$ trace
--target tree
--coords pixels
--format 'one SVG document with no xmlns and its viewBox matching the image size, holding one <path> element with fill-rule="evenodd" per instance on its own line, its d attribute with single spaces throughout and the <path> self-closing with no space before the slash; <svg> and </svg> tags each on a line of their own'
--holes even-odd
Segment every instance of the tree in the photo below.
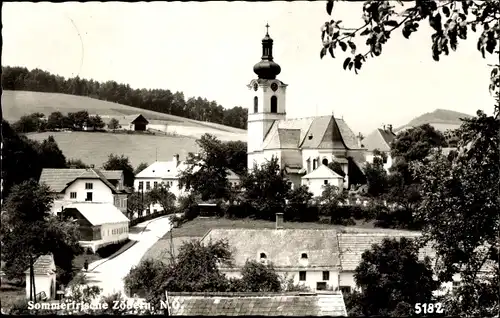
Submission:
<svg viewBox="0 0 500 318">
<path fill-rule="evenodd" d="M 244 266 L 241 272 L 242 276 L 240 280 L 240 285 L 245 292 L 281 292 L 281 284 L 279 276 L 276 273 L 274 268 L 272 264 L 266 265 L 259 263 L 255 261 L 247 261 Z"/>
<path fill-rule="evenodd" d="M 16 132 L 23 133 L 41 131 L 44 125 L 44 121 L 41 117 L 35 116 L 38 114 L 30 114 L 32 115 L 27 115 L 21 116 L 21 117 L 18 121 L 13 124 L 13 127 Z"/>
<path fill-rule="evenodd" d="M 66 165 L 66 166 L 70 168 L 81 169 L 86 169 L 90 167 L 90 166 L 86 164 L 80 159 L 68 159 Z"/>
<path fill-rule="evenodd" d="M 362 289 L 358 299 L 359 306 L 363 315 L 370 316 L 380 315 L 400 317 L 402 315 L 411 315 L 415 303 L 431 303 L 433 299 L 432 292 L 439 287 L 439 283 L 433 280 L 433 273 L 428 257 L 422 262 L 418 260 L 418 245 L 410 239 L 403 237 L 399 241 L 395 239 L 386 239 L 379 245 L 373 245 L 371 249 L 362 253 L 362 260 L 356 269 L 354 277 L 357 285 Z"/>
<path fill-rule="evenodd" d="M 422 202 L 416 214 L 416 218 L 422 221 L 425 240 L 434 242 L 436 251 L 443 263 L 436 271 L 441 281 L 450 281 L 453 274 L 460 272 L 462 279 L 462 288 L 458 291 L 462 297 L 455 310 L 461 315 L 472 315 L 487 316 L 498 311 L 498 288 L 485 283 L 480 273 L 483 265 L 494 264 L 491 282 L 498 281 L 498 262 L 500 243 L 498 236 L 500 225 L 500 209 L 499 192 L 500 168 L 499 139 L 500 122 L 492 116 L 487 116 L 479 110 L 476 118 L 464 119 L 459 131 L 458 154 L 451 161 L 438 152 L 434 154 L 431 161 L 427 164 L 417 163 L 413 169 L 421 184 Z"/>
<path fill-rule="evenodd" d="M 292 220 L 299 221 L 311 221 L 316 219 L 318 215 L 310 215 L 311 212 L 309 204 L 312 200 L 313 194 L 309 191 L 307 186 L 301 186 L 291 190 L 287 193 L 287 197 L 288 203 L 285 209 L 285 219 L 292 221 Z"/>
<path fill-rule="evenodd" d="M 192 190 L 195 194 L 199 194 L 204 201 L 212 199 L 227 199 L 230 195 L 230 186 L 227 177 L 228 158 L 226 155 L 226 150 L 221 141 L 209 134 L 206 134 L 196 141 L 201 150 L 200 154 L 189 153 L 186 162 L 187 168 L 180 173 L 179 178 L 179 188 L 184 187 L 187 191 Z"/>
<path fill-rule="evenodd" d="M 67 167 L 66 163 L 66 159 L 63 153 L 58 146 L 58 145 L 53 136 L 49 135 L 47 139 L 43 140 L 41 144 L 33 143 L 34 147 L 36 147 L 38 151 L 39 155 L 38 156 L 39 164 L 43 168 L 65 168 Z"/>
<path fill-rule="evenodd" d="M 129 158 L 123 155 L 119 156 L 118 155 L 110 154 L 107 161 L 103 165 L 103 170 L 119 170 L 123 171 L 124 177 L 124 185 L 128 187 L 133 187 L 134 181 L 134 169 L 130 163 Z"/>
<path fill-rule="evenodd" d="M 240 141 L 229 141 L 222 144 L 225 149 L 227 158 L 227 167 L 233 171 L 237 174 L 241 176 L 247 172 L 247 143 Z"/>
<path fill-rule="evenodd" d="M 159 203 L 162 208 L 164 213 L 172 212 L 175 206 L 176 197 L 173 193 L 169 191 L 169 186 L 165 185 L 164 183 L 160 183 L 157 187 L 154 187 L 147 193 L 148 197 L 148 202 L 153 203 Z"/>
<path fill-rule="evenodd" d="M 120 127 L 119 122 L 116 118 L 112 118 L 109 122 L 108 124 L 108 128 L 112 130 L 115 130 L 119 128 Z"/>
<path fill-rule="evenodd" d="M 147 200 L 149 199 L 148 195 L 143 193 L 144 192 L 134 192 L 128 197 L 127 204 L 127 211 L 129 218 L 133 218 L 136 213 L 140 218 L 142 216 L 144 211 L 149 204 L 150 202 Z"/>
<path fill-rule="evenodd" d="M 149 166 L 147 163 L 143 162 L 139 164 L 136 168 L 134 172 L 134 175 L 136 175 L 141 172 Z"/>
<path fill-rule="evenodd" d="M 93 127 L 94 131 L 96 129 L 101 129 L 105 127 L 105 124 L 102 119 L 99 115 L 94 115 L 96 116 L 89 116 L 87 123 L 87 127 Z"/>
<path fill-rule="evenodd" d="M 61 112 L 57 111 L 56 112 L 52 112 L 49 116 L 47 122 L 47 128 L 50 129 L 58 129 L 67 128 L 64 122 L 68 120 L 66 118 Z"/>
<path fill-rule="evenodd" d="M 89 115 L 87 111 L 80 111 L 72 113 L 68 113 L 68 121 L 71 125 L 71 128 L 76 128 L 74 129 L 82 130 L 84 125 L 89 122 Z"/>
<path fill-rule="evenodd" d="M 258 218 L 271 220 L 275 218 L 275 213 L 285 211 L 286 203 L 286 197 L 291 187 L 283 172 L 280 168 L 277 158 L 273 156 L 270 160 L 266 162 L 259 167 L 255 165 L 251 172 L 242 178 L 241 186 L 244 190 L 243 195 L 244 202 L 253 208 Z"/>
<path fill-rule="evenodd" d="M 320 54 L 321 59 L 329 52 L 331 56 L 335 58 L 335 52 L 338 46 L 345 52 L 349 46 L 351 56 L 346 58 L 343 64 L 343 68 L 358 72 L 368 57 L 375 57 L 381 55 L 383 45 L 390 40 L 392 32 L 400 28 L 404 37 L 408 39 L 413 32 L 417 32 L 421 21 L 428 20 L 433 30 L 431 47 L 433 59 L 438 62 L 442 54 L 448 55 L 450 49 L 456 51 L 459 39 L 466 40 L 468 30 L 475 32 L 478 26 L 483 27 L 477 43 L 477 49 L 485 59 L 486 53 L 499 55 L 500 23 L 500 0 L 476 1 L 467 0 L 459 2 L 455 1 L 415 1 L 413 6 L 404 5 L 402 1 L 393 2 L 389 1 L 365 1 L 363 8 L 363 15 L 364 25 L 352 28 L 343 27 L 341 20 L 333 20 L 325 22 L 321 30 L 321 37 L 323 44 Z M 490 91 L 496 94 L 499 103 L 495 105 L 495 113 L 499 113 L 500 101 L 500 64 L 492 65 Z M 365 38 L 368 48 L 366 53 L 360 51 L 355 43 L 356 37 Z M 326 7 L 327 14 L 331 15 L 334 5 L 334 0 L 328 0 Z M 398 2 L 402 10 L 395 10 Z"/>
<path fill-rule="evenodd" d="M 165 264 L 158 260 L 146 259 L 137 266 L 133 267 L 124 279 L 124 285 L 126 289 L 130 292 L 131 296 L 136 293 L 140 294 L 144 293 L 148 295 L 153 293 L 156 287 L 156 280 L 164 270 Z"/>
<path fill-rule="evenodd" d="M 331 224 L 336 224 L 351 225 L 355 223 L 351 215 L 347 214 L 349 211 L 345 209 L 338 209 L 340 204 L 345 204 L 347 197 L 346 192 L 339 188 L 330 184 L 326 184 L 323 189 L 322 194 L 318 200 L 318 204 L 320 207 L 320 214 L 330 216 Z"/>
<path fill-rule="evenodd" d="M 374 155 L 373 163 L 367 162 L 364 168 L 364 171 L 367 181 L 368 188 L 367 193 L 374 197 L 377 197 L 386 192 L 387 188 L 387 172 L 384 166 L 384 162 L 387 158 L 386 154 L 381 152 L 376 149 L 373 153 Z"/>
</svg>

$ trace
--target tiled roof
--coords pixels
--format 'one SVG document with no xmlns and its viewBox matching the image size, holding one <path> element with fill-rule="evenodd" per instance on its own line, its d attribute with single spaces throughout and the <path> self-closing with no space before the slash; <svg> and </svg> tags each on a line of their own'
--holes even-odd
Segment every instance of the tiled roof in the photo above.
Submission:
<svg viewBox="0 0 500 318">
<path fill-rule="evenodd" d="M 74 203 L 69 205 L 64 209 L 75 209 L 79 211 L 91 224 L 95 226 L 104 224 L 108 224 L 128 222 L 129 220 L 117 207 L 110 203 L 100 203 L 86 202 L 84 203 Z"/>
<path fill-rule="evenodd" d="M 49 255 L 43 255 L 38 258 L 35 262 L 33 266 L 34 268 L 34 274 L 37 275 L 49 275 L 55 273 L 55 269 L 56 271 L 54 260 L 52 254 L 47 254 Z M 29 268 L 25 271 L 26 275 L 30 273 L 30 269 Z"/>
<path fill-rule="evenodd" d="M 181 170 L 186 167 L 185 163 L 180 160 L 177 165 L 175 161 L 156 161 L 145 169 L 140 172 L 136 175 L 136 178 L 177 178 Z"/>
<path fill-rule="evenodd" d="M 260 260 L 260 253 L 265 253 L 268 262 L 272 262 L 275 268 L 329 268 L 339 266 L 338 253 L 338 247 L 335 230 L 310 229 L 212 229 L 203 237 L 202 242 L 217 241 L 217 240 L 226 239 L 233 250 L 234 262 L 234 267 L 239 268 L 244 266 L 247 260 Z M 307 253 L 307 264 L 301 259 L 302 253 Z"/>
<path fill-rule="evenodd" d="M 100 170 L 91 168 L 89 169 L 61 169 L 43 168 L 40 178 L 39 183 L 44 183 L 49 186 L 52 191 L 59 193 L 65 190 L 66 187 L 77 179 L 99 179 L 103 181 L 112 191 L 117 192 L 117 189 L 107 180 L 105 176 Z M 110 171 L 114 176 L 116 173 L 116 171 Z"/>
<path fill-rule="evenodd" d="M 354 271 L 361 261 L 361 257 L 363 253 L 371 248 L 373 244 L 381 244 L 385 238 L 393 238 L 400 239 L 401 237 L 416 238 L 422 235 L 418 232 L 402 231 L 396 231 L 392 232 L 372 233 L 338 233 L 337 238 L 339 245 L 341 265 L 342 265 L 342 270 L 349 271 Z M 425 247 L 420 250 L 419 259 L 423 260 L 425 256 L 429 256 L 431 259 L 435 258 L 435 252 L 429 247 Z"/>
<path fill-rule="evenodd" d="M 250 315 L 271 316 L 347 316 L 345 305 L 342 294 L 336 294 L 331 293 L 287 293 L 283 294 L 273 293 L 262 294 L 254 293 L 217 293 L 211 294 L 207 293 L 203 294 L 199 293 L 169 293 L 169 298 L 168 302 L 171 310 L 171 315 L 184 315 L 188 316 L 199 315 L 213 315 L 236 316 Z"/>
<path fill-rule="evenodd" d="M 119 170 L 101 170 L 102 174 L 104 175 L 106 179 L 111 180 L 118 180 L 122 179 L 123 175 L 123 171 Z"/>
<path fill-rule="evenodd" d="M 295 149 L 297 150 L 290 149 L 286 149 L 281 151 L 281 163 L 283 167 L 299 169 L 302 168 L 302 155 L 300 151 L 301 150 Z"/>
<path fill-rule="evenodd" d="M 336 173 L 326 166 L 324 165 L 320 165 L 320 166 L 308 174 L 302 177 L 304 179 L 333 179 L 343 179 L 343 177 Z"/>
<path fill-rule="evenodd" d="M 339 132 L 333 124 L 333 116 L 322 116 L 318 117 L 315 117 L 308 130 L 307 135 L 301 144 L 301 148 L 320 148 L 320 146 L 323 148 L 339 148 L 344 149 L 345 147 L 343 143 Z"/>
<path fill-rule="evenodd" d="M 339 130 L 345 145 L 346 145 L 348 149 L 363 149 L 359 146 L 356 135 L 353 132 L 349 127 L 346 122 L 342 119 L 335 118 L 335 121 Z"/>
<path fill-rule="evenodd" d="M 378 128 L 368 135 L 363 141 L 365 148 L 370 151 L 377 149 L 381 151 L 386 152 L 391 150 L 390 146 L 391 142 L 395 139 L 396 135 L 389 131 Z"/>
</svg>

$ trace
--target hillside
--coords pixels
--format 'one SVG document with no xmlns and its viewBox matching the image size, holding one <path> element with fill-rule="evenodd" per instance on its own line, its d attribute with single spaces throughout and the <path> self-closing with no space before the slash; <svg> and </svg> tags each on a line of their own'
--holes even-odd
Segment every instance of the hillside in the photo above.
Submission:
<svg viewBox="0 0 500 318">
<path fill-rule="evenodd" d="M 439 131 L 444 132 L 447 130 L 452 130 L 458 128 L 461 124 L 460 118 L 468 118 L 473 116 L 466 114 L 454 111 L 442 109 L 436 109 L 434 112 L 426 113 L 413 119 L 407 124 L 394 130 L 397 132 L 413 127 L 419 126 L 423 124 L 429 124 Z"/>
<path fill-rule="evenodd" d="M 171 133 L 198 138 L 205 133 L 210 133 L 222 140 L 239 140 L 246 141 L 246 131 L 241 129 L 236 128 L 214 123 L 202 122 L 186 118 L 142 109 L 106 101 L 80 96 L 55 93 L 47 93 L 27 91 L 14 91 L 4 90 L 2 94 L 2 105 L 3 115 L 5 119 L 11 122 L 18 120 L 21 116 L 37 112 L 43 113 L 47 116 L 54 111 L 59 111 L 63 113 L 74 112 L 81 110 L 86 110 L 92 115 L 99 114 L 105 122 L 114 117 L 119 120 L 123 116 L 141 113 L 147 118 L 155 129 L 161 130 Z"/>
</svg>

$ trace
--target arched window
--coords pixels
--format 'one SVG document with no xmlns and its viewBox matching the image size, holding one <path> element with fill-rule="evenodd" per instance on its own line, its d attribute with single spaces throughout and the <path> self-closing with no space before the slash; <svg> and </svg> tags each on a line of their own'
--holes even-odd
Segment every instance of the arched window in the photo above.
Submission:
<svg viewBox="0 0 500 318">
<path fill-rule="evenodd" d="M 317 167 L 317 159 L 314 159 L 313 162 L 313 169 L 314 171 Z"/>
<path fill-rule="evenodd" d="M 277 98 L 276 96 L 272 96 L 270 102 L 271 100 L 271 113 L 277 113 L 277 109 L 278 107 L 277 102 Z"/>
<path fill-rule="evenodd" d="M 301 256 L 302 259 L 307 259 L 308 257 L 308 255 L 306 253 L 302 253 Z"/>
<path fill-rule="evenodd" d="M 254 113 L 257 113 L 258 111 L 258 98 L 256 95 L 254 98 Z"/>
<path fill-rule="evenodd" d="M 260 253 L 260 258 L 262 259 L 266 259 L 267 257 L 265 253 Z"/>
<path fill-rule="evenodd" d="M 328 165 L 328 161 L 326 158 L 322 160 L 322 164 L 326 166 Z"/>
</svg>

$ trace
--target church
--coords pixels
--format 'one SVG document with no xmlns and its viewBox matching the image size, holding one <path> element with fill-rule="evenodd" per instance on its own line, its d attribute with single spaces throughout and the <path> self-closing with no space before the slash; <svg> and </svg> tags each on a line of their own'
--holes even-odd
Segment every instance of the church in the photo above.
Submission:
<svg viewBox="0 0 500 318">
<path fill-rule="evenodd" d="M 281 71 L 281 67 L 273 59 L 273 41 L 270 36 L 266 24 L 267 32 L 262 41 L 262 54 L 261 61 L 256 64 L 253 69 L 258 78 L 251 81 L 247 86 L 250 93 L 248 100 L 254 103 L 249 107 L 247 131 L 248 135 L 248 169 L 252 170 L 255 164 L 259 166 L 274 157 L 278 159 L 279 164 L 294 188 L 306 184 L 314 195 L 320 195 L 322 186 L 326 184 L 333 184 L 340 187 L 349 188 L 353 185 L 366 183 L 362 168 L 364 164 L 366 150 L 361 143 L 361 135 L 356 136 L 343 119 L 336 118 L 332 115 L 301 118 L 287 118 L 286 111 L 286 93 L 288 85 L 277 78 Z M 337 162 L 341 167 L 343 175 L 333 171 L 327 166 L 333 162 Z"/>
</svg>

